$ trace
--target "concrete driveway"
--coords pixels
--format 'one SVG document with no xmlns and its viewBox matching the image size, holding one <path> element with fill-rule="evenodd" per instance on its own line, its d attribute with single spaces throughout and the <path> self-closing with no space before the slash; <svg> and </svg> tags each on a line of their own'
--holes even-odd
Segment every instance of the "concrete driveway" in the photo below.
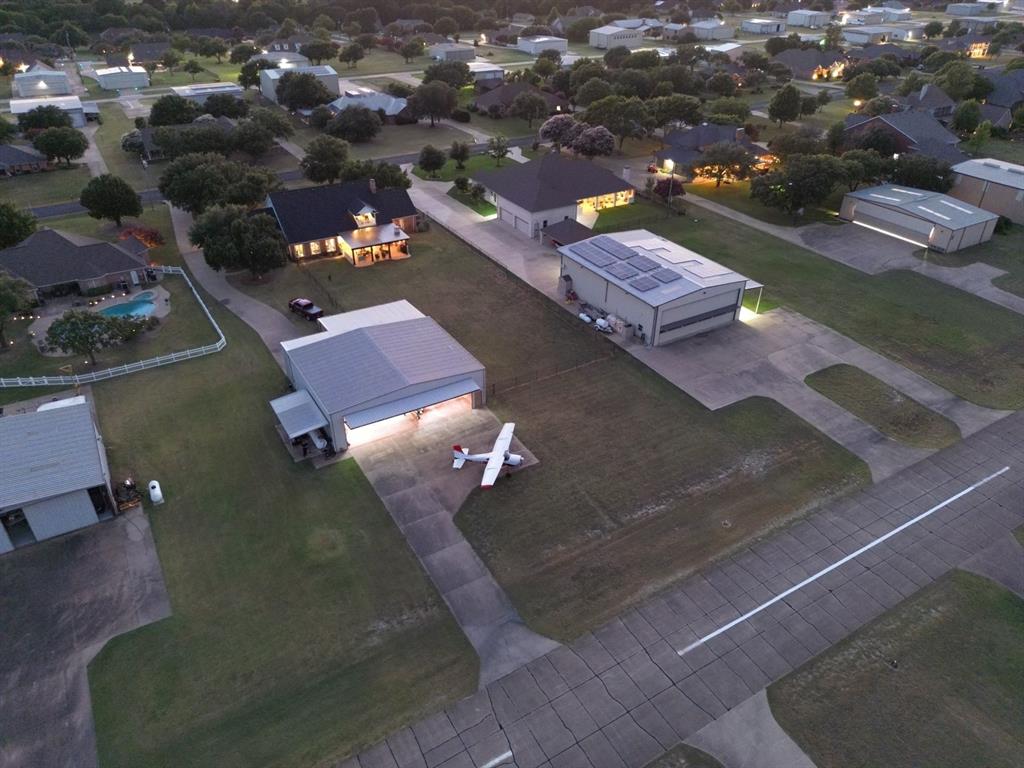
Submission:
<svg viewBox="0 0 1024 768">
<path fill-rule="evenodd" d="M 140 510 L 112 520 L 0 557 L 0 765 L 9 768 L 96 768 L 96 744 L 86 667 L 109 639 L 170 615 L 170 606 L 148 521 Z"/>
</svg>

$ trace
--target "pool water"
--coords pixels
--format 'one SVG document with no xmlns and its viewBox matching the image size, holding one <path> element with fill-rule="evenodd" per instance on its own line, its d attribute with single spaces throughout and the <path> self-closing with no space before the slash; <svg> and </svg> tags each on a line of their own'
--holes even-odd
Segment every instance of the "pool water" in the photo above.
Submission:
<svg viewBox="0 0 1024 768">
<path fill-rule="evenodd" d="M 155 311 L 155 304 L 153 300 L 155 295 L 152 291 L 146 291 L 139 294 L 136 298 L 131 301 L 122 303 L 99 310 L 100 314 L 112 317 L 126 317 L 130 316 L 141 317 L 148 317 Z"/>
</svg>

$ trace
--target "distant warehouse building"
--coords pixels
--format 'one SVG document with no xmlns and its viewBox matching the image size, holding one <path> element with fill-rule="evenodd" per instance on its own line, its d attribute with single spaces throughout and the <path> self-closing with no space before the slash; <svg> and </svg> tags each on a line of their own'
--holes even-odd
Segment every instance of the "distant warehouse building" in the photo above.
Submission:
<svg viewBox="0 0 1024 768">
<path fill-rule="evenodd" d="M 85 397 L 75 397 L 42 406 L 35 412 L 0 417 L 0 554 L 85 527 L 113 514 L 109 471 L 103 442 Z"/>
<path fill-rule="evenodd" d="M 788 12 L 787 21 L 788 26 L 802 27 L 807 28 L 817 28 L 827 26 L 831 18 L 830 13 L 823 11 L 819 11 L 804 9 L 799 9 Z"/>
<path fill-rule="evenodd" d="M 150 83 L 147 71 L 142 66 L 124 66 L 99 69 L 95 71 L 97 81 L 103 90 L 123 90 L 138 89 L 148 87 Z"/>
<path fill-rule="evenodd" d="M 24 98 L 70 95 L 72 90 L 69 78 L 66 72 L 53 69 L 38 63 L 24 72 L 15 72 L 12 85 L 14 93 L 19 97 Z"/>
<path fill-rule="evenodd" d="M 691 24 L 685 29 L 694 35 L 698 40 L 726 40 L 732 38 L 735 33 L 735 29 L 717 20 L 702 20 Z"/>
<path fill-rule="evenodd" d="M 37 108 L 45 106 L 55 106 L 69 116 L 73 127 L 80 128 L 86 125 L 87 120 L 97 120 L 99 116 L 99 109 L 96 102 L 82 102 L 77 95 L 43 98 L 21 99 L 13 99 L 9 102 L 12 115 L 17 119 L 19 115 L 25 114 Z"/>
<path fill-rule="evenodd" d="M 608 49 L 619 47 L 636 48 L 643 44 L 644 40 L 643 32 L 638 29 L 630 29 L 612 25 L 606 25 L 590 30 L 589 35 L 589 46 L 600 49 Z"/>
<path fill-rule="evenodd" d="M 312 66 L 297 66 L 286 69 L 277 68 L 260 70 L 260 95 L 277 104 L 277 97 L 276 88 L 281 77 L 287 73 L 304 74 L 311 74 L 326 87 L 328 92 L 336 96 L 340 95 L 340 86 L 338 74 L 331 66 L 326 65 Z"/>
<path fill-rule="evenodd" d="M 785 31 L 786 27 L 786 22 L 779 19 L 752 18 L 742 20 L 740 27 L 741 31 L 753 34 L 779 34 Z"/>
<path fill-rule="evenodd" d="M 646 230 L 635 230 L 601 235 L 561 247 L 560 289 L 564 294 L 571 290 L 583 301 L 607 312 L 624 325 L 616 330 L 630 334 L 651 346 L 661 346 L 730 324 L 738 318 L 745 290 L 762 287 L 728 268 Z"/>
<path fill-rule="evenodd" d="M 992 236 L 998 219 L 997 215 L 941 193 L 890 185 L 884 185 L 846 193 L 841 207 L 840 218 L 917 245 L 943 252 L 952 252 L 988 241 Z"/>
<path fill-rule="evenodd" d="M 953 166 L 955 174 L 955 182 L 950 195 L 960 200 L 1006 218 L 1017 224 L 1024 224 L 1024 166 L 991 159 L 971 159 Z"/>
<path fill-rule="evenodd" d="M 200 105 L 204 104 L 208 97 L 214 95 L 228 95 L 240 99 L 244 98 L 244 90 L 237 83 L 223 82 L 212 82 L 173 87 L 171 89 L 174 94 Z"/>
<path fill-rule="evenodd" d="M 547 35 L 537 35 L 533 36 L 519 37 L 516 46 L 520 51 L 531 54 L 536 55 L 546 50 L 554 50 L 560 53 L 568 53 L 568 40 L 565 38 Z"/>
</svg>

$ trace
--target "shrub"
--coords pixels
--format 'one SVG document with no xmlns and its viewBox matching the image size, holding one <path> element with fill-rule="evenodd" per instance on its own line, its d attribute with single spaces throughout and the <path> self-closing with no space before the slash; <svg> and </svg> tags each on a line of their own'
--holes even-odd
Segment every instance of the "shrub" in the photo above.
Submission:
<svg viewBox="0 0 1024 768">
<path fill-rule="evenodd" d="M 467 177 L 459 176 L 454 179 L 454 187 L 460 192 L 464 193 L 468 191 L 470 186 L 470 181 Z"/>
<path fill-rule="evenodd" d="M 501 105 L 497 104 L 493 104 L 488 107 L 487 114 L 493 119 L 500 119 L 503 117 L 504 111 Z"/>
<path fill-rule="evenodd" d="M 161 232 L 154 228 L 139 226 L 132 226 L 122 230 L 119 235 L 119 239 L 124 240 L 134 236 L 137 239 L 149 247 L 152 248 L 160 246 L 164 244 L 165 240 Z"/>
<path fill-rule="evenodd" d="M 469 110 L 458 108 L 453 110 L 451 116 L 454 121 L 462 123 L 470 123 L 471 117 Z"/>
</svg>

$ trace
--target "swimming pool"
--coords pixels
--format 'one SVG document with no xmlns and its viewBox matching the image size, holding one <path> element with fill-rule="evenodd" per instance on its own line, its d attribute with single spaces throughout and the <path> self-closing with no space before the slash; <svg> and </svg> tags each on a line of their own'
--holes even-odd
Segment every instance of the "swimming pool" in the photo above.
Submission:
<svg viewBox="0 0 1024 768">
<path fill-rule="evenodd" d="M 148 317 L 155 311 L 155 304 L 153 300 L 155 294 L 151 291 L 146 291 L 137 295 L 137 297 L 131 301 L 122 303 L 99 310 L 100 314 L 112 317 L 126 317 L 130 316 L 141 317 Z"/>
</svg>

